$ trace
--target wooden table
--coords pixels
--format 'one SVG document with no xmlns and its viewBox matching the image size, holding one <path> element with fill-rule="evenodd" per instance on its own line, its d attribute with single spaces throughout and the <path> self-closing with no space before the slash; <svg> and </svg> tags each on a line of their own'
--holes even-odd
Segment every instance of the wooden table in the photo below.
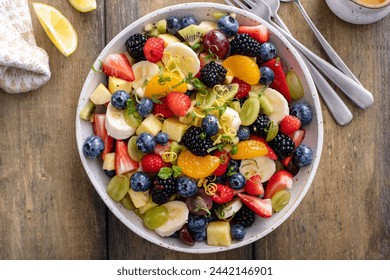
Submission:
<svg viewBox="0 0 390 280">
<path fill-rule="evenodd" d="M 326 107 L 322 104 L 324 123 L 324 143 L 321 161 L 315 180 L 302 203 L 288 220 L 266 237 L 251 245 L 224 253 L 194 255 L 175 252 L 157 246 L 139 237 L 126 227 L 108 211 L 84 172 L 76 149 L 75 128 L 76 105 L 85 78 L 96 57 L 103 48 L 119 31 L 138 18 L 156 9 L 186 0 L 123 0 L 99 1 L 97 10 L 83 15 L 73 9 L 65 0 L 41 0 L 61 10 L 74 25 L 79 35 L 79 47 L 71 57 L 66 58 L 60 54 L 45 34 L 33 12 L 32 19 L 38 44 L 49 53 L 52 78 L 48 83 L 37 91 L 13 96 L 0 91 L 0 136 L 1 142 L 0 165 L 0 259 L 390 259 L 390 181 L 389 176 L 390 154 L 389 135 L 390 109 L 390 30 L 390 16 L 378 23 L 365 26 L 357 26 L 346 23 L 334 16 L 322 0 L 301 0 L 314 22 L 366 88 L 372 92 L 375 98 L 374 106 L 364 111 L 355 107 L 346 100 L 354 115 L 352 123 L 345 127 L 336 126 Z M 291 4 L 282 4 L 280 14 L 294 35 L 311 49 L 325 58 L 319 44 L 301 16 L 296 6 Z"/>
</svg>

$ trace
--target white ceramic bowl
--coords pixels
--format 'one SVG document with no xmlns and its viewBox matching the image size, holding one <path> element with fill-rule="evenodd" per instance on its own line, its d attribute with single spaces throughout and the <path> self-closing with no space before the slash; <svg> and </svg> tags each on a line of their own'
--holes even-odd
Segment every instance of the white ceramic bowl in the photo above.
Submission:
<svg viewBox="0 0 390 280">
<path fill-rule="evenodd" d="M 309 72 L 294 47 L 276 30 L 260 18 L 248 12 L 229 6 L 213 3 L 190 3 L 167 7 L 149 14 L 131 24 L 118 34 L 104 49 L 98 57 L 95 63 L 96 68 L 108 54 L 121 52 L 125 51 L 125 42 L 132 34 L 143 31 L 143 26 L 148 23 L 157 21 L 172 15 L 180 17 L 192 14 L 199 20 L 214 20 L 213 11 L 224 11 L 237 14 L 236 18 L 241 24 L 250 25 L 263 24 L 268 27 L 272 35 L 270 40 L 275 44 L 279 55 L 289 67 L 294 69 L 301 81 L 305 91 L 304 101 L 310 105 L 315 113 L 312 123 L 306 127 L 306 135 L 304 142 L 314 150 L 314 159 L 311 165 L 302 169 L 294 178 L 294 183 L 291 193 L 291 199 L 288 205 L 280 212 L 267 219 L 257 218 L 255 224 L 248 229 L 245 239 L 239 242 L 234 242 L 228 247 L 221 247 L 209 246 L 205 243 L 199 241 L 192 247 L 183 244 L 180 240 L 172 238 L 162 238 L 144 227 L 141 219 L 133 213 L 110 199 L 106 192 L 106 186 L 109 180 L 102 169 L 102 161 L 95 159 L 88 159 L 83 155 L 82 148 L 85 139 L 93 133 L 91 124 L 79 118 L 79 113 L 88 100 L 91 93 L 100 82 L 106 82 L 105 74 L 90 71 L 81 92 L 78 104 L 76 118 L 76 133 L 78 149 L 82 163 L 94 187 L 112 213 L 130 229 L 140 236 L 160 246 L 173 250 L 191 253 L 210 253 L 233 249 L 249 244 L 265 236 L 275 229 L 290 216 L 302 200 L 309 188 L 315 175 L 320 159 L 323 140 L 323 126 L 321 110 L 318 96 L 312 79 Z"/>
</svg>

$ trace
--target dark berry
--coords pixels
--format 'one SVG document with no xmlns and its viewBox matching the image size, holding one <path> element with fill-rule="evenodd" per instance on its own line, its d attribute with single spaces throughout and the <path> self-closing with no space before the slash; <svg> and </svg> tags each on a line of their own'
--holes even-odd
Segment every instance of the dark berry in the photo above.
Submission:
<svg viewBox="0 0 390 280">
<path fill-rule="evenodd" d="M 241 240 L 245 237 L 246 233 L 246 230 L 244 226 L 240 224 L 233 224 L 231 228 L 231 235 L 233 239 L 237 240 Z"/>
<path fill-rule="evenodd" d="M 164 145 L 169 142 L 169 137 L 167 133 L 163 132 L 160 132 L 156 134 L 155 139 L 156 143 L 163 145 Z"/>
<path fill-rule="evenodd" d="M 241 142 L 242 141 L 249 139 L 250 135 L 250 131 L 249 127 L 245 126 L 240 126 L 237 132 L 237 136 Z"/>
<path fill-rule="evenodd" d="M 227 176 L 231 176 L 236 173 L 239 172 L 239 169 L 241 162 L 236 160 L 231 159 L 229 162 L 228 167 L 226 172 Z"/>
<path fill-rule="evenodd" d="M 143 49 L 144 49 L 144 45 L 145 45 L 148 38 L 145 34 L 137 33 L 133 35 L 126 41 L 125 45 L 126 49 L 130 56 L 139 61 L 144 60 L 146 60 Z"/>
<path fill-rule="evenodd" d="M 182 18 L 181 23 L 181 28 L 184 28 L 189 26 L 190 25 L 197 25 L 198 23 L 196 19 L 192 16 L 186 16 Z"/>
<path fill-rule="evenodd" d="M 151 134 L 144 132 L 145 133 L 141 133 L 138 137 L 136 143 L 138 150 L 144 153 L 151 153 L 155 149 L 156 143 L 155 139 L 154 138 Z"/>
<path fill-rule="evenodd" d="M 88 158 L 96 158 L 101 155 L 103 151 L 105 146 L 103 141 L 100 137 L 95 135 L 90 135 L 92 136 L 87 137 L 83 145 L 83 154 Z"/>
<path fill-rule="evenodd" d="M 301 120 L 301 124 L 303 125 L 307 125 L 311 123 L 313 116 L 313 112 L 311 108 L 308 104 L 304 103 L 298 103 L 294 105 L 293 106 L 290 114 L 297 117 Z"/>
<path fill-rule="evenodd" d="M 194 240 L 194 241 L 198 242 L 202 242 L 202 241 L 206 240 L 207 236 L 207 231 L 205 230 L 197 232 L 192 232 L 191 234 Z"/>
<path fill-rule="evenodd" d="M 168 179 L 163 179 L 157 176 L 153 179 L 153 181 L 151 191 L 151 193 L 152 201 L 157 204 L 163 204 L 167 203 L 170 197 L 176 192 L 174 179 L 172 177 L 166 178 Z"/>
<path fill-rule="evenodd" d="M 167 21 L 167 32 L 174 35 L 182 28 L 181 26 L 181 22 L 178 18 L 174 16 L 169 16 L 171 17 L 168 17 L 166 21 Z"/>
<path fill-rule="evenodd" d="M 204 132 L 202 128 L 193 126 L 191 126 L 185 133 L 182 138 L 182 144 L 192 153 L 197 156 L 204 156 L 208 154 L 208 148 L 209 150 L 213 146 L 213 142 L 210 137 Z"/>
<path fill-rule="evenodd" d="M 200 80 L 208 87 L 212 88 L 216 85 L 218 84 L 222 84 L 225 79 L 227 71 L 224 67 L 218 64 L 213 61 L 212 61 L 208 63 L 201 69 L 200 74 Z"/>
<path fill-rule="evenodd" d="M 111 178 L 115 176 L 116 175 L 116 171 L 114 170 L 104 170 L 105 174 L 109 177 Z"/>
<path fill-rule="evenodd" d="M 186 176 L 182 176 L 177 179 L 175 184 L 176 190 L 178 194 L 184 197 L 189 197 L 195 195 L 197 192 L 197 185 L 196 181 L 192 178 Z"/>
<path fill-rule="evenodd" d="M 208 224 L 207 218 L 204 216 L 189 215 L 188 219 L 188 223 L 187 226 L 190 231 L 195 232 L 201 232 L 205 230 Z"/>
<path fill-rule="evenodd" d="M 243 55 L 251 57 L 257 57 L 261 54 L 260 53 L 261 44 L 257 41 L 248 35 L 249 34 L 241 33 L 243 34 L 238 34 L 231 42 L 230 44 L 231 48 L 231 54 L 234 55 Z"/>
<path fill-rule="evenodd" d="M 293 152 L 295 148 L 295 144 L 291 138 L 284 134 L 279 132 L 276 136 L 272 141 L 268 142 L 270 147 L 273 149 L 279 159 L 283 159 L 288 156 L 292 155 Z"/>
<path fill-rule="evenodd" d="M 245 186 L 246 180 L 244 176 L 240 173 L 234 173 L 229 179 L 229 185 L 232 189 L 237 190 L 243 189 Z"/>
<path fill-rule="evenodd" d="M 129 94 L 125 91 L 124 90 L 120 90 L 115 92 L 114 92 L 111 97 L 111 103 L 116 109 L 121 110 L 126 108 L 127 106 L 127 102 L 130 98 Z"/>
<path fill-rule="evenodd" d="M 310 165 L 313 159 L 313 153 L 312 149 L 309 146 L 302 144 L 301 143 L 293 153 L 293 158 L 292 160 L 295 166 L 302 167 Z"/>
<path fill-rule="evenodd" d="M 212 136 L 218 133 L 219 129 L 219 125 L 218 118 L 215 116 L 211 114 L 210 114 L 203 118 L 201 125 L 202 128 L 207 135 Z"/>
<path fill-rule="evenodd" d="M 236 19 L 228 15 L 227 15 L 220 17 L 217 22 L 218 28 L 229 37 L 235 36 L 237 34 L 239 25 Z"/>
<path fill-rule="evenodd" d="M 265 62 L 275 57 L 276 55 L 276 49 L 273 43 L 269 42 L 264 42 L 266 43 L 261 44 L 260 53 L 260 59 Z"/>
<path fill-rule="evenodd" d="M 152 111 L 153 109 L 153 101 L 149 98 L 142 98 L 138 104 L 137 102 L 136 108 L 139 114 L 144 117 L 148 116 Z"/>
<path fill-rule="evenodd" d="M 147 174 L 141 171 L 137 171 L 139 172 L 135 172 L 130 178 L 130 186 L 134 191 L 138 192 L 142 192 L 146 191 L 150 188 L 151 184 L 151 181 Z"/>
<path fill-rule="evenodd" d="M 268 134 L 267 133 L 266 131 L 269 126 L 269 123 L 272 121 L 264 114 L 259 114 L 255 121 L 255 122 L 250 125 L 250 129 L 252 134 L 262 137 L 264 137 Z"/>
<path fill-rule="evenodd" d="M 275 77 L 274 72 L 272 69 L 266 66 L 259 67 L 261 75 L 260 78 L 259 83 L 266 85 L 270 85 L 274 80 Z"/>
<path fill-rule="evenodd" d="M 233 223 L 243 225 L 241 226 L 247 227 L 252 226 L 255 221 L 255 213 L 248 208 L 247 206 L 243 205 L 237 212 L 234 216 L 233 219 Z"/>
</svg>

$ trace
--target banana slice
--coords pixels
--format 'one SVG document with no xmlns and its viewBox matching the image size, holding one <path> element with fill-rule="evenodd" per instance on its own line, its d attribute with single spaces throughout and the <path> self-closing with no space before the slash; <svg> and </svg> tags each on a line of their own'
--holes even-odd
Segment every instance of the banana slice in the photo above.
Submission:
<svg viewBox="0 0 390 280">
<path fill-rule="evenodd" d="M 240 125 L 241 125 L 241 120 L 238 112 L 233 109 L 229 107 L 227 107 L 225 111 L 221 117 L 221 119 L 224 119 L 228 121 L 229 127 L 231 127 L 235 129 L 236 131 L 238 130 Z"/>
<path fill-rule="evenodd" d="M 164 204 L 162 205 L 167 208 L 168 212 L 168 220 L 161 226 L 155 229 L 155 232 L 162 237 L 165 237 L 170 236 L 178 230 L 187 222 L 188 218 L 189 211 L 187 207 L 186 203 L 185 203 L 181 201 L 171 201 Z"/>
<path fill-rule="evenodd" d="M 167 69 L 171 71 L 178 69 L 184 78 L 188 76 L 190 73 L 194 76 L 199 72 L 200 66 L 200 61 L 196 53 L 189 47 L 180 42 L 175 42 L 170 44 L 164 49 L 164 53 L 162 59 L 162 61 Z"/>
<path fill-rule="evenodd" d="M 123 113 L 123 111 L 121 110 L 116 109 L 110 102 L 107 107 L 105 122 L 105 126 L 108 134 L 109 135 L 114 138 L 119 140 L 128 138 L 134 134 L 136 130 L 135 128 L 129 126 L 126 122 Z"/>
<path fill-rule="evenodd" d="M 217 216 L 221 219 L 227 220 L 233 216 L 233 215 L 239 211 L 243 204 L 239 198 L 237 197 L 232 200 L 224 205 L 221 210 L 216 212 Z"/>
<path fill-rule="evenodd" d="M 276 165 L 274 161 L 273 160 L 266 156 L 262 156 L 253 158 L 249 159 L 246 159 L 242 160 L 239 169 L 240 173 L 244 175 L 247 179 L 255 175 L 260 175 L 261 179 L 262 184 L 263 183 L 269 180 L 276 170 Z"/>
<path fill-rule="evenodd" d="M 289 114 L 289 110 L 288 103 L 281 93 L 273 89 L 269 88 L 267 88 L 264 93 L 264 94 L 269 100 L 272 105 L 273 109 L 273 111 L 268 115 L 269 119 L 277 123 L 281 123 L 280 122 L 283 118 Z"/>
<path fill-rule="evenodd" d="M 159 68 L 157 64 L 147 61 L 140 61 L 131 66 L 135 77 L 135 79 L 132 83 L 132 87 L 136 90 L 138 96 L 143 97 L 146 85 L 147 85 L 148 81 L 152 79 L 153 77 L 159 73 Z"/>
</svg>

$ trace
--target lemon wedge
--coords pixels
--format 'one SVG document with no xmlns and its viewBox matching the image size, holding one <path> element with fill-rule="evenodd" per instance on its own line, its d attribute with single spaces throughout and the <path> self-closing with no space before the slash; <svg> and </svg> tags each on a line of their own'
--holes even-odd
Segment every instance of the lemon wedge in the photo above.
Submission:
<svg viewBox="0 0 390 280">
<path fill-rule="evenodd" d="M 67 18 L 63 14 L 53 7 L 45 4 L 39 3 L 33 3 L 33 7 L 37 16 L 39 20 L 46 33 L 52 42 L 63 55 L 67 57 L 69 56 L 76 50 L 78 42 L 77 34 L 74 28 Z"/>
<path fill-rule="evenodd" d="M 96 0 L 69 0 L 70 3 L 77 11 L 82 12 L 89 12 L 95 10 L 97 6 L 96 4 Z"/>
</svg>

